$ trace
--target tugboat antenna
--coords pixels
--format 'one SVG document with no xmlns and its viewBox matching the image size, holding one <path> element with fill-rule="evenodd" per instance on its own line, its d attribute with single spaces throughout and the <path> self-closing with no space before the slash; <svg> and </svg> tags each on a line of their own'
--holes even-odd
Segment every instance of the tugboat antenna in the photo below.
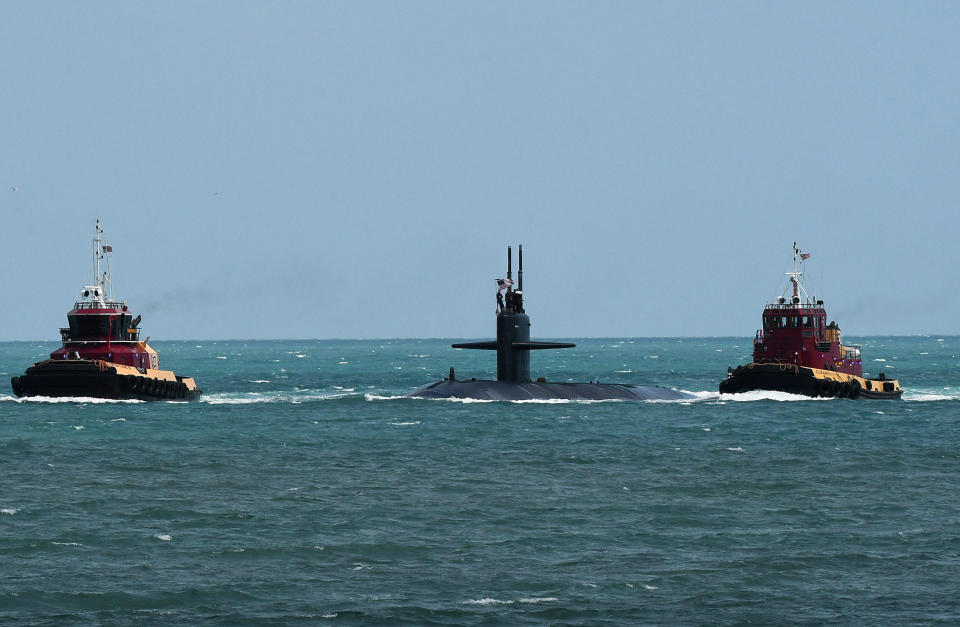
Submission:
<svg viewBox="0 0 960 627">
<path fill-rule="evenodd" d="M 104 246 L 104 255 L 106 259 L 106 263 L 107 267 L 105 275 L 105 289 L 107 292 L 107 300 L 111 302 L 113 301 L 112 271 L 111 260 L 112 246 Z"/>
<path fill-rule="evenodd" d="M 785 273 L 792 284 L 793 293 L 791 302 L 795 304 L 800 302 L 801 295 L 806 298 L 809 303 L 809 295 L 800 283 L 800 278 L 803 273 L 799 271 L 798 260 L 798 255 L 802 261 L 805 257 L 797 246 L 795 241 L 793 245 L 794 253 L 793 257 L 794 261 L 794 271 Z"/>
<path fill-rule="evenodd" d="M 518 291 L 523 291 L 522 272 L 522 245 L 518 245 Z"/>
<path fill-rule="evenodd" d="M 101 283 L 100 264 L 100 254 L 101 230 L 98 218 L 96 221 L 95 236 L 93 243 L 93 247 L 95 278 L 94 285 L 102 287 Z"/>
<path fill-rule="evenodd" d="M 103 231 L 97 218 L 95 230 L 95 237 L 93 241 L 94 266 L 95 276 L 94 287 L 98 288 L 99 296 L 100 300 L 113 301 L 112 284 L 112 276 L 110 258 L 109 253 L 112 253 L 112 247 L 103 243 L 102 235 Z M 106 270 L 101 273 L 101 260 L 106 259 Z"/>
</svg>

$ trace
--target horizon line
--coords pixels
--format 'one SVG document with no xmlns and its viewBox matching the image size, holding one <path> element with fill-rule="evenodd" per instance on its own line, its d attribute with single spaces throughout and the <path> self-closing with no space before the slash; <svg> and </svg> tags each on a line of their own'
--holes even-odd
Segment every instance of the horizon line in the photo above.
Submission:
<svg viewBox="0 0 960 627">
<path fill-rule="evenodd" d="M 421 337 L 357 337 L 335 338 L 183 338 L 152 340 L 156 342 L 238 342 L 261 341 L 268 342 L 285 341 L 289 342 L 300 341 L 382 341 L 435 340 L 439 341 L 473 339 L 482 339 L 487 336 L 443 336 Z M 751 336 L 727 335 L 679 335 L 675 336 L 543 336 L 549 340 L 561 339 L 602 340 L 617 339 L 661 339 L 665 340 L 680 339 L 741 339 L 750 340 Z M 960 337 L 960 334 L 948 333 L 944 334 L 930 333 L 917 333 L 915 334 L 887 334 L 847 335 L 846 338 L 911 338 L 934 337 Z M 47 339 L 25 339 L 21 340 L 0 340 L 0 343 L 62 343 L 62 341 Z"/>
</svg>

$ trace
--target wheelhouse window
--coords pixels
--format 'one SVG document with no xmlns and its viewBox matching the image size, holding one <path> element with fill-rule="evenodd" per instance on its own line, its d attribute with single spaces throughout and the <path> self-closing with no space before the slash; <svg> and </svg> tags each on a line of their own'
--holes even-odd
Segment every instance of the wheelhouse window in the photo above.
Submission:
<svg viewBox="0 0 960 627">
<path fill-rule="evenodd" d="M 75 339 L 104 339 L 109 337 L 115 340 L 126 339 L 126 330 L 130 323 L 131 316 L 127 315 L 114 316 L 108 315 L 84 314 L 68 316 L 71 337 Z"/>
<path fill-rule="evenodd" d="M 75 315 L 69 317 L 69 322 L 72 338 L 99 338 L 106 337 L 109 333 L 110 325 L 108 316 L 92 315 Z"/>
</svg>

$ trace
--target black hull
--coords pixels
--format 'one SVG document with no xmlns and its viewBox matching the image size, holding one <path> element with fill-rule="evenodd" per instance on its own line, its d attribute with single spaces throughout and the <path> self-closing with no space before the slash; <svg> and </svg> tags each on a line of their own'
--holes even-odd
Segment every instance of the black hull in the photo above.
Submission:
<svg viewBox="0 0 960 627">
<path fill-rule="evenodd" d="M 10 379 L 14 394 L 19 397 L 85 397 L 124 400 L 163 401 L 190 401 L 199 399 L 202 393 L 198 388 L 191 389 L 177 377 L 175 381 L 163 380 L 139 374 L 118 374 L 114 368 L 104 367 L 97 362 L 89 360 L 43 361 L 27 369 L 26 374 Z"/>
<path fill-rule="evenodd" d="M 902 388 L 884 392 L 884 387 L 900 387 L 892 385 L 893 381 L 877 380 L 848 377 L 848 380 L 840 381 L 817 376 L 812 369 L 790 366 L 784 369 L 777 364 L 752 364 L 746 367 L 742 366 L 729 374 L 728 378 L 720 383 L 719 391 L 724 394 L 732 394 L 759 390 L 784 392 L 812 397 L 831 398 L 899 399 L 902 395 Z"/>
<path fill-rule="evenodd" d="M 655 386 L 640 386 L 615 384 L 585 383 L 530 382 L 520 383 L 484 380 L 462 381 L 443 380 L 419 388 L 406 396 L 418 398 L 491 400 L 502 401 L 547 400 L 681 400 L 695 398 L 691 395 L 674 389 Z"/>
</svg>

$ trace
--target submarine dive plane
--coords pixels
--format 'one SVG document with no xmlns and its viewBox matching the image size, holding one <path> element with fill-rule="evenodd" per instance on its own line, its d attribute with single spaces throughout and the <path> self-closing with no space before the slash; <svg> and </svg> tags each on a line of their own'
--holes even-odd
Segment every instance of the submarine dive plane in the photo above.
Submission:
<svg viewBox="0 0 960 627">
<path fill-rule="evenodd" d="M 421 398 L 497 400 L 511 401 L 564 399 L 571 400 L 674 400 L 694 398 L 691 394 L 660 386 L 643 386 L 630 384 L 553 382 L 540 378 L 533 381 L 530 374 L 530 351 L 538 350 L 571 348 L 576 345 L 572 343 L 530 341 L 530 320 L 524 309 L 523 295 L 522 246 L 518 250 L 517 290 L 513 289 L 510 246 L 507 252 L 507 273 L 505 279 L 498 279 L 496 323 L 497 327 L 497 340 L 451 344 L 453 348 L 488 350 L 496 351 L 497 363 L 497 380 L 457 380 L 452 366 L 448 378 L 420 387 L 406 396 Z"/>
<path fill-rule="evenodd" d="M 811 256 L 801 252 L 794 241 L 794 271 L 786 273 L 792 287 L 792 296 L 781 295 L 776 301 L 765 306 L 762 317 L 763 329 L 757 331 L 754 339 L 753 362 L 735 367 L 728 367 L 728 377 L 719 384 L 719 392 L 726 394 L 758 390 L 781 391 L 813 397 L 891 399 L 900 399 L 904 391 L 897 380 L 888 378 L 881 372 L 875 380 L 863 376 L 861 347 L 845 344 L 839 327 L 833 320 L 828 325 L 823 301 L 809 296 L 804 288 L 798 264 Z"/>
</svg>

